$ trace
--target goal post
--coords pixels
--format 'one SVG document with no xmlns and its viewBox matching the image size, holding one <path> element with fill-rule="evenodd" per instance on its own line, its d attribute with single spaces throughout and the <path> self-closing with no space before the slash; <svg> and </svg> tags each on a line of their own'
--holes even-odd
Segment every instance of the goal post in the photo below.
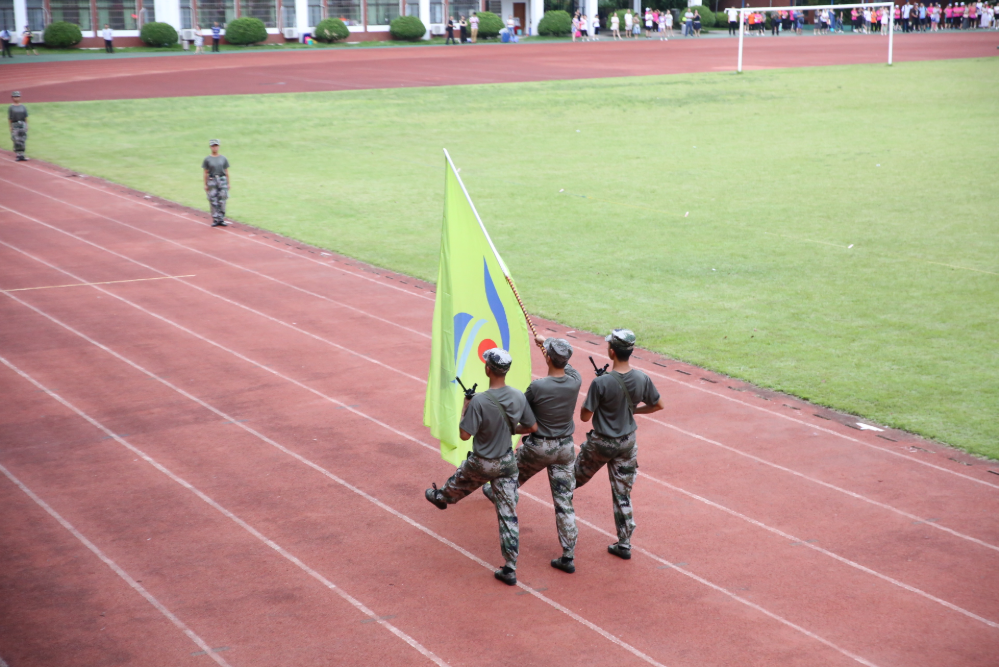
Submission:
<svg viewBox="0 0 1000 668">
<path fill-rule="evenodd" d="M 773 7 L 745 7 L 737 8 L 739 12 L 739 31 L 737 72 L 741 73 L 743 69 L 743 51 L 746 13 L 757 12 L 767 13 L 785 11 L 810 11 L 827 9 L 832 10 L 850 9 L 856 7 L 868 8 L 883 7 L 894 7 L 896 3 L 889 1 L 827 5 L 808 5 Z M 888 46 L 888 65 L 892 65 L 893 49 L 894 12 L 890 10 L 889 15 Z"/>
</svg>

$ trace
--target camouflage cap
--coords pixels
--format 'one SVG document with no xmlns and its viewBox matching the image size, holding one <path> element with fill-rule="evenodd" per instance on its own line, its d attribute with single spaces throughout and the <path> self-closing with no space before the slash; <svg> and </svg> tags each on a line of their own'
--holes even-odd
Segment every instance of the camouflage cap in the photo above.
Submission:
<svg viewBox="0 0 1000 668">
<path fill-rule="evenodd" d="M 211 139 L 209 143 L 210 146 L 219 146 L 221 142 L 217 139 Z"/>
<path fill-rule="evenodd" d="M 615 329 L 604 339 L 610 344 L 613 349 L 626 351 L 631 350 L 634 346 L 636 338 L 633 332 L 627 329 Z"/>
<path fill-rule="evenodd" d="M 546 352 L 553 361 L 558 363 L 568 361 L 572 355 L 573 351 L 571 344 L 562 338 L 546 338 L 543 344 Z"/>
<path fill-rule="evenodd" d="M 21 97 L 21 93 L 18 91 L 13 91 L 11 94 L 12 97 Z"/>
<path fill-rule="evenodd" d="M 502 374 L 506 374 L 510 368 L 512 361 L 510 354 L 505 350 L 501 348 L 493 348 L 483 352 L 483 358 L 488 366 L 495 371 Z"/>
</svg>

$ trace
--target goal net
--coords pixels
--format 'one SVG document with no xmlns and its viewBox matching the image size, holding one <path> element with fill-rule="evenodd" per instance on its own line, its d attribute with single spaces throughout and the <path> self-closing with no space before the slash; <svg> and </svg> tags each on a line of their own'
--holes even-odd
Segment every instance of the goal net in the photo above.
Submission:
<svg viewBox="0 0 1000 668">
<path fill-rule="evenodd" d="M 834 31 L 841 12 L 849 12 L 853 9 L 857 9 L 859 14 L 871 17 L 873 21 L 862 21 L 854 25 L 854 29 L 860 28 L 861 32 L 875 32 L 888 35 L 888 64 L 892 65 L 894 18 L 894 1 L 828 5 L 809 5 L 774 7 L 748 7 L 734 8 L 738 13 L 739 30 L 737 72 L 743 72 L 744 38 L 746 34 L 764 34 L 764 20 L 769 16 L 772 21 L 781 21 L 786 25 L 796 26 L 796 20 L 803 21 L 807 12 L 815 12 L 817 30 Z M 824 15 L 827 19 L 826 24 L 819 21 Z M 886 24 L 877 19 L 887 19 Z"/>
</svg>

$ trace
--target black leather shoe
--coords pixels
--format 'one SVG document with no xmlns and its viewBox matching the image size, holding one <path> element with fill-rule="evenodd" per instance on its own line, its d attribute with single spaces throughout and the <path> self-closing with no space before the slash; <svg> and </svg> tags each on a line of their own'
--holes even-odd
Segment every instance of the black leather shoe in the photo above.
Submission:
<svg viewBox="0 0 1000 668">
<path fill-rule="evenodd" d="M 625 548 L 616 543 L 608 546 L 608 552 L 613 555 L 625 560 L 631 559 L 631 552 L 629 548 Z"/>
<path fill-rule="evenodd" d="M 515 586 L 517 583 L 516 576 L 516 572 L 512 569 L 506 566 L 493 572 L 496 579 L 510 586 Z"/>
<path fill-rule="evenodd" d="M 571 574 L 576 571 L 573 559 L 569 559 L 565 557 L 562 557 L 557 559 L 553 559 L 550 563 L 552 567 Z"/>
<path fill-rule="evenodd" d="M 436 484 L 432 483 L 432 488 L 425 490 L 425 498 L 430 502 L 441 510 L 445 510 L 448 504 L 443 498 L 441 491 L 437 489 Z"/>
<path fill-rule="evenodd" d="M 482 490 L 484 494 L 491 502 L 495 504 L 495 496 L 491 485 L 488 481 L 487 483 L 483 485 Z"/>
</svg>

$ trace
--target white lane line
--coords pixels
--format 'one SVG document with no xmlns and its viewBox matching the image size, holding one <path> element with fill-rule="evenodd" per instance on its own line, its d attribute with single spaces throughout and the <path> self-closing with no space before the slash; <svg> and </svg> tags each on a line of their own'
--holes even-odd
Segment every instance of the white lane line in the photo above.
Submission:
<svg viewBox="0 0 1000 668">
<path fill-rule="evenodd" d="M 737 399 L 708 389 L 699 387 L 662 374 L 650 369 L 642 368 L 649 373 L 668 380 L 742 405 L 747 407 L 774 415 L 875 450 L 892 455 L 984 485 L 995 488 L 1000 486 L 933 464 L 887 448 L 860 440 L 841 433 L 758 406 Z M 114 192 L 97 187 L 82 181 L 76 181 L 80 185 L 104 193 L 163 212 L 179 217 L 189 222 L 205 226 L 209 224 L 179 213 L 160 208 L 143 201 L 136 200 Z M 326 267 L 334 268 L 327 264 L 291 251 L 268 244 L 262 241 L 232 232 L 236 237 L 257 243 Z M 364 279 L 379 285 L 396 289 L 406 294 L 433 301 L 431 297 L 380 282 L 365 276 L 352 272 L 343 272 L 347 275 Z M 0 179 L 35 193 L 71 206 L 77 206 L 69 202 L 4 179 Z M 139 229 L 150 235 L 172 243 L 176 243 L 158 235 Z M 31 164 L 31 167 L 51 177 L 50 173 Z M 102 214 L 90 213 L 113 220 Z M 421 332 L 421 336 L 430 337 Z"/>
<path fill-rule="evenodd" d="M 32 305 L 8 294 L 11 298 L 149 376 L 241 428 L 364 497 L 413 526 L 436 538 L 484 566 L 492 570 L 492 566 L 458 546 L 353 486 L 316 464 L 281 445 L 192 395 L 91 338 Z M 296 385 L 304 388 L 420 446 L 439 455 L 439 448 L 411 436 L 323 394 L 277 372 L 271 370 L 243 356 L 174 323 L 176 327 L 231 353 L 253 365 L 258 366 Z M 520 587 L 619 645 L 645 660 L 646 655 L 545 596 L 519 583 Z M 810 637 L 820 637 L 773 613 L 767 612 L 769 616 L 796 630 L 801 630 Z M 716 589 L 724 590 L 695 574 L 684 571 L 679 571 L 698 582 Z M 735 596 L 736 601 L 742 602 L 756 610 L 765 610 L 750 602 Z M 129 302 L 95 285 L 94 289 L 100 290 L 127 303 Z M 167 320 L 137 306 L 136 307 L 162 320 Z M 845 656 L 855 658 L 853 654 L 844 651 Z M 824 640 L 824 644 L 833 647 L 832 643 Z M 873 665 L 862 660 L 865 665 Z M 657 666 L 655 661 L 648 659 Z"/>
<path fill-rule="evenodd" d="M 431 301 L 436 299 L 432 296 L 411 291 L 384 281 L 380 281 L 360 273 L 344 269 L 313 258 L 307 257 L 288 249 L 282 248 L 270 243 L 223 228 L 226 232 L 237 238 L 250 242 L 300 258 L 341 273 L 347 276 L 367 281 L 386 288 L 399 291 L 411 296 Z M 73 179 L 71 182 L 98 192 L 114 196 L 132 203 L 141 205 L 161 213 L 165 213 L 179 218 L 187 222 L 199 225 L 203 227 L 210 227 L 209 223 L 180 212 L 158 207 L 153 204 L 120 194 L 111 190 L 99 187 L 80 179 Z M 58 176 L 32 164 L 28 166 L 54 179 Z M 64 203 L 69 203 L 64 200 L 46 195 L 51 198 Z"/>
<path fill-rule="evenodd" d="M 129 279 L 95 282 L 103 285 L 112 284 L 129 283 L 149 281 L 169 279 L 177 279 L 194 277 L 195 275 L 176 276 L 168 275 L 164 271 L 164 276 L 156 277 Z M 73 287 L 82 287 L 91 285 L 95 283 L 76 283 L 71 284 L 40 286 L 22 288 L 0 289 L 0 292 L 14 292 L 64 288 Z"/>
<path fill-rule="evenodd" d="M 0 204 L 0 209 L 3 209 L 79 241 L 156 273 L 163 274 L 162 278 L 174 278 L 180 283 L 269 320 L 370 362 L 421 383 L 426 384 L 426 380 L 414 376 L 366 355 L 303 329 L 294 324 L 279 319 L 223 296 L 184 279 L 192 276 L 171 276 L 166 272 L 117 252 L 24 213 L 23 213 Z M 1 240 L 0 243 L 21 253 L 42 264 L 49 264 L 28 253 Z M 73 284 L 84 286 L 123 282 L 132 282 L 146 280 L 157 280 L 158 278 L 135 279 L 131 281 L 119 281 Z M 13 292 L 17 290 L 0 290 L 0 292 Z"/>
<path fill-rule="evenodd" d="M 895 579 L 868 568 L 828 551 L 820 549 L 820 551 L 842 562 L 857 568 L 865 572 L 869 573 L 886 581 L 897 585 L 907 590 L 939 603 L 949 608 L 971 617 L 979 620 L 991 625 L 995 625 L 995 624 L 973 613 L 948 602 L 938 598 L 915 587 L 913 587 Z M 744 519 L 749 522 L 770 531 L 785 535 L 784 533 L 777 529 L 753 519 L 719 504 L 707 500 L 700 496 L 669 484 L 648 474 L 640 473 L 642 475 L 660 484 L 676 490 L 680 492 L 709 504 L 733 515 Z M 944 529 L 960 537 L 964 537 L 989 547 L 993 547 L 992 546 L 976 539 L 960 534 L 949 529 Z M 58 269 L 58 268 L 23 251 L 19 251 L 33 259 L 54 269 Z M 80 239 L 83 241 L 114 254 L 134 262 L 129 258 L 120 255 L 114 252 L 92 243 L 84 239 Z M 686 434 L 686 432 L 666 423 L 650 418 L 653 422 L 676 429 Z M 369 360 L 390 369 L 396 370 L 395 368 L 373 360 Z M 1 240 L 0 243 L 9 247 L 15 250 L 20 250 Z M 883 507 L 888 508 L 896 512 L 902 513 L 904 511 L 898 511 L 892 507 L 881 504 Z M 154 271 L 160 271 L 141 263 L 137 263 Z M 908 518 L 913 519 L 917 517 L 917 516 L 906 514 Z M 860 497 L 862 498 L 878 505 L 878 503 L 864 497 Z M 416 378 L 401 371 L 399 372 L 412 378 Z M 425 384 L 427 383 L 421 379 L 416 379 Z M 40 223 L 49 227 L 53 227 L 45 223 Z M 839 488 L 833 487 L 839 491 L 844 491 Z M 931 523 L 931 526 L 939 526 L 934 523 Z M 793 536 L 792 539 L 798 542 Z M 60 231 L 58 228 L 52 228 Z M 339 347 L 337 344 L 331 344 Z M 730 446 L 721 446 L 727 448 Z M 814 547 L 810 543 L 810 547 Z M 822 484 L 827 484 L 819 481 Z M 319 339 L 324 341 L 326 339 Z M 917 518 L 920 521 L 924 521 Z"/>
<path fill-rule="evenodd" d="M 933 522 L 889 505 L 796 471 L 716 441 L 707 438 L 647 415 L 642 415 L 643 418 L 694 439 L 713 445 L 800 478 L 814 483 L 916 521 L 963 539 L 996 551 L 1000 551 L 999 547 L 942 525 L 938 522 Z"/>
<path fill-rule="evenodd" d="M 175 482 L 193 493 L 206 503 L 316 580 L 348 602 L 355 608 L 402 640 L 438 666 L 448 666 L 443 661 L 411 637 L 394 626 L 376 613 L 250 525 L 188 482 L 115 433 L 55 392 L 45 387 L 30 375 L 0 355 L 0 362 L 55 400 L 142 459 Z M 43 505 L 50 513 L 121 575 L 142 593 L 146 592 L 107 558 L 94 546 L 47 506 Z M 201 639 L 195 640 L 202 649 L 214 656 L 221 665 L 227 665 Z M 174 620 L 170 613 L 150 596 L 143 594 L 159 609 Z M 21 486 L 6 469 L 0 466 L 1 470 L 17 484 Z M 32 495 L 41 506 L 43 501 Z M 30 491 L 22 486 L 25 492 L 31 495 Z M 189 632 L 193 639 L 198 637 Z M 181 625 L 178 619 L 175 624 Z"/>
<path fill-rule="evenodd" d="M 875 450 L 884 453 L 899 457 L 907 461 L 919 464 L 996 489 L 999 486 L 990 483 L 911 456 L 846 435 L 825 427 L 818 425 L 760 406 L 755 405 L 713 390 L 695 385 L 645 367 L 637 367 L 647 373 L 667 380 L 685 387 L 719 397 L 724 399 L 807 427 L 813 430 L 823 432 Z"/>
<path fill-rule="evenodd" d="M 0 464 L 0 471 L 16 486 L 52 517 L 103 562 L 123 580 L 218 664 L 222 666 L 230 665 L 174 614 L 161 603 L 144 587 L 113 561 L 99 548 L 80 532 L 70 523 L 9 471 L 6 467 Z M 1 357 L 0 361 L 17 371 Z"/>
<path fill-rule="evenodd" d="M 494 570 L 493 566 L 456 544 L 316 464 L 236 419 L 134 362 L 54 317 L 12 295 L 7 296 L 139 371 L 245 431 L 357 494 L 427 535 L 452 548 L 490 571 Z M 654 666 L 662 665 L 647 655 L 562 605 L 519 582 L 520 588 L 619 646 Z M 73 409 L 68 403 L 0 357 L 0 361 L 27 378 L 39 388 Z M 200 496 L 200 492 L 178 478 L 143 453 L 144 459 Z M 137 454 L 141 452 L 101 425 L 104 432 Z M 440 449 L 412 438 L 417 444 L 439 453 Z M 230 514 L 212 501 L 203 496 L 206 501 L 229 516 Z M 395 628 L 370 613 L 370 617 L 389 628 Z M 233 516 L 232 518 L 253 533 L 254 531 Z M 304 565 L 295 560 L 295 564 L 305 569 Z M 259 536 L 275 549 L 279 548 Z M 437 660 L 438 665 L 446 665 Z M 318 573 L 313 576 L 321 579 Z M 311 576 L 316 572 L 309 570 Z M 338 590 L 343 597 L 347 595 Z"/>
<path fill-rule="evenodd" d="M 424 338 L 430 339 L 431 335 L 381 317 L 364 310 L 294 285 L 247 267 L 242 266 L 219 257 L 175 241 L 166 238 L 143 229 L 70 203 L 65 204 L 95 216 L 102 217 L 115 223 L 161 240 L 178 247 L 260 277 L 313 297 L 317 298 L 401 329 Z M 27 217 L 25 213 L 3 206 L 0 207 L 23 217 Z M 37 193 L 58 201 L 62 201 L 53 197 L 39 193 Z M 31 189 L 19 186 L 33 192 L 38 192 Z M 0 182 L 7 181 L 0 178 Z"/>
</svg>

